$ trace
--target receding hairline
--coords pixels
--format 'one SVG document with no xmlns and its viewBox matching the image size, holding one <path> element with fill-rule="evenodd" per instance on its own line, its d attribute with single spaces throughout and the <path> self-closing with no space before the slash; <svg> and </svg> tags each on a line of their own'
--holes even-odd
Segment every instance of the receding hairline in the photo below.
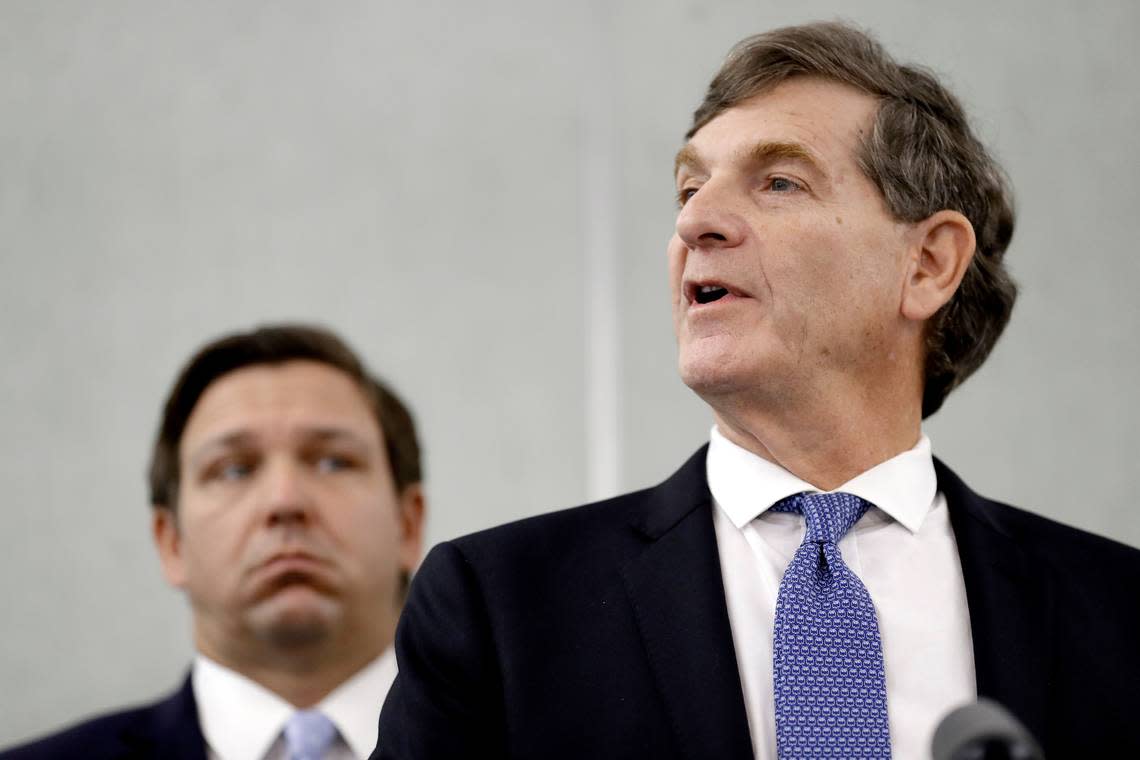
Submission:
<svg viewBox="0 0 1140 760">
<path fill-rule="evenodd" d="M 699 154 L 691 143 L 699 132 L 724 113 L 743 106 L 754 99 L 771 92 L 790 82 L 805 80 L 838 86 L 852 94 L 868 99 L 872 106 L 865 126 L 868 133 L 858 132 L 854 149 L 859 152 L 869 131 L 873 130 L 883 101 L 881 94 L 837 77 L 812 72 L 808 73 L 794 73 L 765 84 L 733 104 L 721 110 L 687 134 L 685 143 L 674 158 L 674 179 L 683 166 L 702 167 Z M 786 159 L 804 161 L 823 174 L 827 174 L 820 156 L 803 143 L 795 140 L 760 140 L 748 149 L 754 160 L 765 160 Z"/>
</svg>

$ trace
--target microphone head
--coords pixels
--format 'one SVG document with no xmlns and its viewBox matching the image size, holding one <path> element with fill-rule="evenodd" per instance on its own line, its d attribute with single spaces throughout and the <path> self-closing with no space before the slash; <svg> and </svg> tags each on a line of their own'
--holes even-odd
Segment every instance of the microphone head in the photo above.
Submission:
<svg viewBox="0 0 1140 760">
<path fill-rule="evenodd" d="M 935 731 L 932 743 L 933 760 L 1044 760 L 1043 754 L 1030 733 L 1010 712 L 996 702 L 980 697 L 977 702 L 957 708 L 944 718 Z"/>
</svg>

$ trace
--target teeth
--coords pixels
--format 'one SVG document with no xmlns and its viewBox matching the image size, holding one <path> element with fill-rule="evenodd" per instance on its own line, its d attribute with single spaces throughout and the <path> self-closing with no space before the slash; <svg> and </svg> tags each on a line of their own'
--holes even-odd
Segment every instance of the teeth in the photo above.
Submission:
<svg viewBox="0 0 1140 760">
<path fill-rule="evenodd" d="M 693 296 L 693 302 L 700 304 L 708 304 L 719 300 L 729 294 L 728 290 L 723 286 L 712 284 L 714 285 L 704 285 L 698 286 Z"/>
</svg>

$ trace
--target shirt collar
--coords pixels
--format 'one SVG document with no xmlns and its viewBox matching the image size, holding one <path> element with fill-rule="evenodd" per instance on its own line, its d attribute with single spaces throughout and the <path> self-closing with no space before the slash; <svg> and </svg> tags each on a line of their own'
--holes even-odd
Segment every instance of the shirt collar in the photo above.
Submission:
<svg viewBox="0 0 1140 760">
<path fill-rule="evenodd" d="M 263 758 L 280 734 L 296 707 L 250 679 L 198 653 L 192 671 L 192 686 L 199 713 L 203 735 L 207 743 L 219 757 Z M 355 757 L 365 758 L 371 754 L 377 743 L 377 715 L 396 674 L 397 668 L 393 649 L 388 648 L 384 653 L 339 686 L 314 708 L 324 713 L 335 725 Z"/>
<path fill-rule="evenodd" d="M 219 758 L 263 758 L 279 735 L 295 708 L 275 694 L 254 681 L 200 654 L 195 659 L 192 676 L 192 684 L 204 739 Z"/>
<path fill-rule="evenodd" d="M 378 714 L 397 673 L 397 665 L 394 651 L 390 646 L 383 654 L 338 687 L 325 698 L 317 708 L 333 721 L 356 758 L 368 758 L 377 745 Z"/>
<path fill-rule="evenodd" d="M 707 458 L 707 477 L 713 497 L 737 528 L 742 528 L 777 502 L 796 493 L 822 491 L 777 464 L 762 458 L 726 439 L 714 425 L 710 434 L 710 445 Z M 862 473 L 834 490 L 852 493 L 871 503 L 913 533 L 918 531 L 931 508 L 937 492 L 937 483 L 929 438 L 923 433 L 915 447 L 881 463 Z"/>
</svg>

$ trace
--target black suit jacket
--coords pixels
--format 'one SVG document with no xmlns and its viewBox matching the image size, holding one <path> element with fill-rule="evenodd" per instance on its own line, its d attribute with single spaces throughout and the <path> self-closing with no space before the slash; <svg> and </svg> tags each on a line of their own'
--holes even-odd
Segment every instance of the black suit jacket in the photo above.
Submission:
<svg viewBox="0 0 1140 760">
<path fill-rule="evenodd" d="M 668 480 L 657 487 L 595 504 L 517 522 L 442 544 L 430 551 L 414 582 L 396 635 L 399 674 L 380 716 L 380 733 L 386 738 L 372 760 L 468 757 L 525 758 L 751 758 L 751 743 L 725 600 L 705 471 L 704 448 Z M 967 589 L 979 692 L 1008 706 L 1040 740 L 1048 757 L 1140 757 L 1140 735 L 1131 724 L 1140 709 L 1140 551 L 977 496 L 945 466 L 936 462 L 939 487 L 947 499 Z"/>
<path fill-rule="evenodd" d="M 197 711 L 189 676 L 180 689 L 168 698 L 153 704 L 91 719 L 54 735 L 0 753 L 0 760 L 206 760 L 206 745 L 200 729 Z"/>
</svg>

